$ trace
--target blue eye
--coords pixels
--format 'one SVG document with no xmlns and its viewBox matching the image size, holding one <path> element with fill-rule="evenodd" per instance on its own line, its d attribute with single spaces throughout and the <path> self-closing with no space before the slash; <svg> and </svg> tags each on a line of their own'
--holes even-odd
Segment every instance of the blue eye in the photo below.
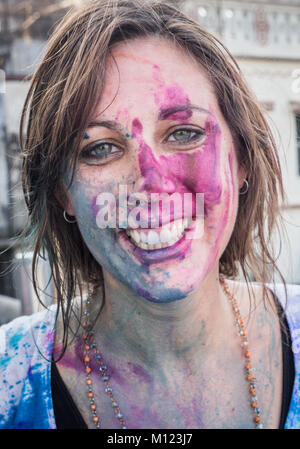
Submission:
<svg viewBox="0 0 300 449">
<path fill-rule="evenodd" d="M 80 159 L 89 163 L 100 163 L 115 156 L 115 155 L 123 152 L 115 145 L 108 142 L 104 142 L 102 143 L 94 143 L 83 148 L 80 155 Z"/>
<path fill-rule="evenodd" d="M 178 129 L 171 134 L 168 139 L 168 142 L 188 143 L 196 140 L 200 138 L 204 133 L 200 131 L 197 131 L 193 129 Z"/>
</svg>

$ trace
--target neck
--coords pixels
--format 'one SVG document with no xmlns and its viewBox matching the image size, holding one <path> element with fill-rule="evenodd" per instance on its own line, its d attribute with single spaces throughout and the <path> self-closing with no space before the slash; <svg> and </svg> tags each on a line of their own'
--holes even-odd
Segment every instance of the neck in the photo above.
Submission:
<svg viewBox="0 0 300 449">
<path fill-rule="evenodd" d="M 155 303 L 141 297 L 125 286 L 120 284 L 106 272 L 104 274 L 105 284 L 105 302 L 95 329 L 95 340 L 112 355 L 153 367 L 157 365 L 177 364 L 184 360 L 190 363 L 201 360 L 215 349 L 217 345 L 221 345 L 224 325 L 229 318 L 230 312 L 225 295 L 219 282 L 218 271 L 214 270 L 201 284 L 196 291 L 182 299 L 166 303 Z M 98 302 L 94 301 L 94 308 Z"/>
</svg>

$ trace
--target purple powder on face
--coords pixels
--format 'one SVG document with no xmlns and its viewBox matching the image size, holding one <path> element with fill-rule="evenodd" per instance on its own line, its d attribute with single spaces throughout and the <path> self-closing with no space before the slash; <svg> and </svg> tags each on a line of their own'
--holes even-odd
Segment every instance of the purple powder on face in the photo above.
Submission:
<svg viewBox="0 0 300 449">
<path fill-rule="evenodd" d="M 153 77 L 157 84 L 157 89 L 154 95 L 155 102 L 159 109 L 159 119 L 162 120 L 168 119 L 169 120 L 179 121 L 180 123 L 184 123 L 193 115 L 192 109 L 188 109 L 185 107 L 191 104 L 189 98 L 182 87 L 176 83 L 166 86 L 164 81 L 160 72 L 160 68 L 155 64 L 153 67 Z M 173 108 L 179 108 L 181 107 L 185 109 L 174 112 L 167 113 Z"/>
<path fill-rule="evenodd" d="M 166 192 L 170 194 L 177 192 L 180 193 L 193 193 L 193 214 L 195 210 L 195 193 L 204 193 L 205 206 L 205 210 L 220 202 L 222 187 L 222 182 L 220 172 L 220 146 L 221 130 L 213 117 L 209 117 L 206 121 L 205 126 L 206 139 L 202 147 L 199 151 L 192 153 L 186 153 L 180 152 L 167 156 L 163 155 L 156 159 L 152 150 L 146 143 L 143 138 L 142 133 L 143 127 L 139 119 L 135 118 L 132 123 L 132 128 L 135 132 L 136 138 L 139 144 L 139 163 L 141 174 L 145 180 L 139 191 L 151 191 L 154 193 L 159 193 Z"/>
<path fill-rule="evenodd" d="M 141 136 L 143 129 L 142 123 L 141 123 L 139 119 L 135 118 L 132 122 L 132 135 L 135 137 Z"/>
<path fill-rule="evenodd" d="M 147 291 L 143 289 L 137 285 L 135 285 L 136 290 L 139 295 L 149 300 L 153 300 L 152 295 Z"/>
<path fill-rule="evenodd" d="M 159 117 L 160 120 L 170 120 L 177 121 L 183 124 L 187 122 L 191 117 L 193 113 L 192 109 L 187 109 L 180 111 L 180 110 L 170 114 L 166 115 L 166 111 L 165 110 L 160 112 Z"/>
<path fill-rule="evenodd" d="M 94 217 L 96 218 L 97 215 L 99 210 L 99 205 L 97 205 L 97 196 L 95 196 L 92 201 L 91 207 L 93 214 Z"/>
<path fill-rule="evenodd" d="M 156 104 L 161 108 L 165 109 L 173 107 L 180 105 L 189 105 L 190 103 L 189 99 L 182 88 L 178 84 L 174 83 L 173 85 L 168 86 L 162 85 L 155 94 L 155 100 Z"/>
<path fill-rule="evenodd" d="M 139 382 L 141 381 L 147 383 L 151 383 L 152 381 L 150 376 L 145 369 L 138 365 L 134 364 L 133 364 L 130 362 L 128 362 L 128 366 L 130 371 L 135 375 L 139 377 Z"/>
</svg>

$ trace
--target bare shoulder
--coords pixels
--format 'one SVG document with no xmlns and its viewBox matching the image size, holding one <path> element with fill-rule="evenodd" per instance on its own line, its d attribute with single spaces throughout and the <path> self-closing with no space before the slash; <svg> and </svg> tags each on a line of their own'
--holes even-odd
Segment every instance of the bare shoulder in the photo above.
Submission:
<svg viewBox="0 0 300 449">
<path fill-rule="evenodd" d="M 268 428 L 278 428 L 280 417 L 282 397 L 282 351 L 280 322 L 277 307 L 273 293 L 268 289 L 264 289 L 261 284 L 252 283 L 248 286 L 245 282 L 229 281 L 228 284 L 239 301 L 242 315 L 244 319 L 249 343 L 249 348 L 257 382 L 257 388 L 263 409 L 265 423 Z"/>
</svg>

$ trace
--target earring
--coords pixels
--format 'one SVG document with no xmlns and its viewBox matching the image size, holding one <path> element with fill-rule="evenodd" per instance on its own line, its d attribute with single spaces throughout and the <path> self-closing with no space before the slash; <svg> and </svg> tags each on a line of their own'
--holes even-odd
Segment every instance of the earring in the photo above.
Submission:
<svg viewBox="0 0 300 449">
<path fill-rule="evenodd" d="M 249 184 L 247 180 L 248 179 L 244 179 L 244 184 L 246 184 L 246 189 L 242 191 L 239 192 L 240 195 L 243 195 L 247 193 L 249 188 Z"/>
<path fill-rule="evenodd" d="M 63 216 L 66 222 L 71 223 L 71 224 L 76 223 L 76 220 L 70 220 L 67 218 L 67 214 L 65 210 L 64 209 Z"/>
</svg>

